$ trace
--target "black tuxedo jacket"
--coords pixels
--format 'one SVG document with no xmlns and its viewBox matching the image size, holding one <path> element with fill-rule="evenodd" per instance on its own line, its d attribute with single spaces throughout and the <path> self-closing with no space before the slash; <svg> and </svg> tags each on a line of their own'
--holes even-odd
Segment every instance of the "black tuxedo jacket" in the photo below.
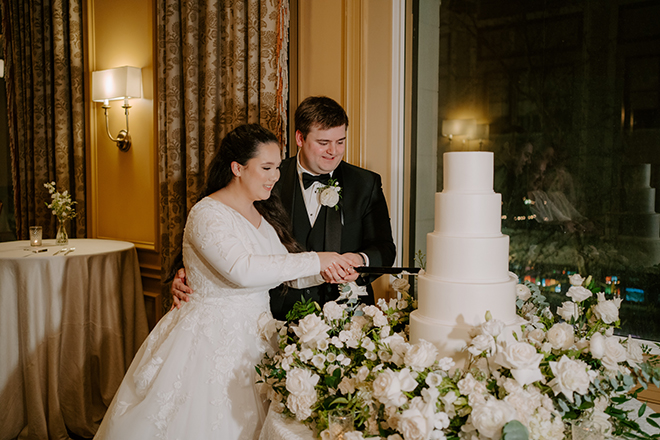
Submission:
<svg viewBox="0 0 660 440">
<path fill-rule="evenodd" d="M 370 266 L 392 266 L 396 255 L 387 204 L 382 189 L 381 177 L 376 173 L 354 166 L 342 161 L 333 173 L 333 177 L 342 189 L 338 210 L 322 206 L 313 228 L 310 224 L 297 171 L 297 158 L 293 157 L 283 161 L 280 167 L 281 174 L 274 190 L 280 197 L 284 206 L 291 219 L 293 235 L 301 246 L 308 251 L 362 252 L 368 256 Z M 300 298 L 312 299 L 322 305 L 327 301 L 335 299 L 338 295 L 338 285 L 327 284 L 299 290 L 280 286 L 270 291 L 272 314 L 277 319 L 284 320 L 287 313 Z M 370 283 L 378 277 L 372 276 L 358 278 L 358 284 L 366 284 L 369 294 L 369 298 L 361 298 L 362 302 L 373 304 L 374 298 Z"/>
</svg>

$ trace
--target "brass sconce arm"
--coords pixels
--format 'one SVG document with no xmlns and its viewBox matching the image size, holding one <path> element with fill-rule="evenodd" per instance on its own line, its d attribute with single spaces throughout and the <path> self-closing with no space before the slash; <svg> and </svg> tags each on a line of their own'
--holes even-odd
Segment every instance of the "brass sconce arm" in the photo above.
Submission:
<svg viewBox="0 0 660 440">
<path fill-rule="evenodd" d="M 107 102 L 103 104 L 102 108 L 104 109 L 106 132 L 108 136 L 112 141 L 116 143 L 121 152 L 125 152 L 129 150 L 131 146 L 131 139 L 129 131 L 129 110 L 131 107 L 125 99 L 123 107 L 121 107 L 125 109 L 126 125 L 126 130 L 120 130 L 117 136 L 117 138 L 113 138 L 110 131 L 109 126 L 108 110 L 111 108 Z"/>
</svg>

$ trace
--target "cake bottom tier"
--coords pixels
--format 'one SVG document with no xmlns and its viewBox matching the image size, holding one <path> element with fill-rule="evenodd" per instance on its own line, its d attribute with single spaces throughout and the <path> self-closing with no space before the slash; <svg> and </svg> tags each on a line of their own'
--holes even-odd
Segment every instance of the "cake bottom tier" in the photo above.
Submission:
<svg viewBox="0 0 660 440">
<path fill-rule="evenodd" d="M 470 355 L 466 348 L 471 339 L 470 332 L 475 326 L 463 324 L 450 325 L 430 319 L 420 314 L 418 309 L 410 314 L 410 342 L 414 344 L 422 340 L 433 343 L 437 348 L 439 353 L 439 357 L 451 357 L 458 368 L 462 368 Z M 520 335 L 522 332 L 521 325 L 524 324 L 524 320 L 516 315 L 511 321 L 505 321 L 506 326 L 498 340 L 504 339 L 505 341 L 512 342 L 516 341 L 514 334 Z"/>
<path fill-rule="evenodd" d="M 514 320 L 516 316 L 516 286 L 519 280 L 515 274 L 508 272 L 508 280 L 503 282 L 489 283 L 464 283 L 447 281 L 425 274 L 420 275 L 418 279 L 418 314 L 446 325 L 459 325 L 474 326 L 484 322 L 486 314 L 489 310 L 493 318 L 506 322 Z"/>
<path fill-rule="evenodd" d="M 516 313 L 516 286 L 518 279 L 515 274 L 509 273 L 509 281 L 489 284 L 460 283 L 448 282 L 425 274 L 418 277 L 418 308 L 410 316 L 410 342 L 415 343 L 422 339 L 435 344 L 442 356 L 451 356 L 458 364 L 462 364 L 469 355 L 464 349 L 470 339 L 470 331 L 485 321 L 486 312 L 490 312 L 493 319 L 497 319 L 510 326 L 518 324 L 520 320 Z"/>
</svg>

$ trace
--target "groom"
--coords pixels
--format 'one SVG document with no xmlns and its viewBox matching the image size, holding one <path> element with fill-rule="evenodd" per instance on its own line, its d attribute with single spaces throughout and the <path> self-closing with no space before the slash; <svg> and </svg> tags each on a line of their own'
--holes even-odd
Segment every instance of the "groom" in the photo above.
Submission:
<svg viewBox="0 0 660 440">
<path fill-rule="evenodd" d="M 280 178 L 274 188 L 290 217 L 293 235 L 305 251 L 332 251 L 349 255 L 355 266 L 392 266 L 396 253 L 392 235 L 388 208 L 382 189 L 381 178 L 378 174 L 349 164 L 343 161 L 348 123 L 348 118 L 343 108 L 335 101 L 326 96 L 307 97 L 298 107 L 295 114 L 295 137 L 299 150 L 298 156 L 283 160 L 280 167 Z M 284 320 L 287 313 L 301 297 L 314 300 L 321 305 L 338 297 L 338 284 L 325 283 L 321 285 L 299 290 L 280 286 L 270 291 L 272 315 L 277 319 Z M 320 192 L 329 185 L 331 180 L 341 188 L 341 196 L 336 206 L 325 206 L 321 204 Z M 363 303 L 374 304 L 374 298 L 371 283 L 379 276 L 355 274 L 341 281 L 355 281 L 359 285 L 367 286 L 368 296 L 360 299 Z M 177 307 L 180 300 L 187 300 L 187 294 L 192 291 L 185 285 L 180 271 L 173 281 L 171 289 Z"/>
<path fill-rule="evenodd" d="M 382 190 L 381 177 L 376 173 L 348 164 L 342 160 L 345 150 L 348 118 L 344 110 L 336 101 L 324 96 L 313 96 L 305 99 L 298 107 L 295 113 L 295 138 L 299 151 L 298 155 L 284 160 L 280 167 L 281 174 L 274 190 L 280 197 L 284 207 L 290 216 L 294 236 L 303 249 L 310 251 L 333 251 L 350 256 L 355 266 L 392 266 L 396 253 L 392 235 L 388 207 Z M 338 297 L 338 284 L 323 283 L 322 285 L 300 290 L 288 288 L 283 295 L 281 286 L 271 290 L 271 311 L 276 319 L 284 320 L 286 314 L 301 297 L 314 300 L 321 305 Z M 341 196 L 336 206 L 323 206 L 320 194 L 330 181 L 336 182 L 341 191 Z M 355 274 L 343 280 L 367 286 L 368 297 L 361 298 L 361 302 L 373 304 L 374 298 L 371 284 L 378 276 L 362 276 Z"/>
</svg>

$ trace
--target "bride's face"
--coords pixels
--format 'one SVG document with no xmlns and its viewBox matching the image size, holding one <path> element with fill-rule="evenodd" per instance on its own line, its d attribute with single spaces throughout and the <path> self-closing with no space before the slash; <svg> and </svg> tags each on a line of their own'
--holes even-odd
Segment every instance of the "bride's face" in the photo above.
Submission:
<svg viewBox="0 0 660 440">
<path fill-rule="evenodd" d="M 240 171 L 239 180 L 246 191 L 248 196 L 252 201 L 269 199 L 273 187 L 280 177 L 280 172 L 279 167 L 281 162 L 279 145 L 276 143 L 271 142 L 262 144 L 258 148 L 258 154 L 247 162 L 245 166 L 239 166 Z"/>
</svg>

